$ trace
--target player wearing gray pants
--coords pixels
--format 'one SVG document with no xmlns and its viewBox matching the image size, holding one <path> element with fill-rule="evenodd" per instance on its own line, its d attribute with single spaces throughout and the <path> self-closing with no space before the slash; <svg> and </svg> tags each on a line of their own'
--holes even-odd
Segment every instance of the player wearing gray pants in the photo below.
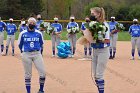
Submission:
<svg viewBox="0 0 140 93">
<path fill-rule="evenodd" d="M 132 54 L 131 53 L 132 57 L 131 60 L 132 60 L 136 59 L 134 58 L 135 52 L 135 47 L 137 46 L 138 53 L 139 57 L 138 59 L 140 60 L 140 25 L 138 24 L 138 20 L 136 19 L 133 20 L 133 25 L 130 26 L 129 31 L 129 32 L 131 36 L 131 40 L 132 48 L 131 52 Z"/>
<path fill-rule="evenodd" d="M 71 46 L 72 57 L 74 57 L 74 56 L 76 49 L 76 43 L 77 39 L 76 34 L 79 30 L 79 25 L 75 22 L 75 18 L 76 17 L 72 16 L 70 18 L 71 23 L 70 21 L 67 26 L 68 36 L 68 41 L 70 42 Z"/>
<path fill-rule="evenodd" d="M 0 32 L 0 55 L 1 53 L 2 52 L 3 52 L 2 46 L 3 44 L 4 36 L 4 32 L 2 32 L 4 31 Z"/>
<path fill-rule="evenodd" d="M 6 50 L 6 54 L 5 55 L 9 54 L 8 53 L 8 50 L 10 42 L 11 42 L 12 50 L 12 56 L 14 56 L 14 44 L 15 38 L 15 34 L 17 30 L 17 28 L 15 24 L 13 24 L 13 19 L 11 18 L 9 19 L 10 23 L 7 23 L 6 29 L 7 35 L 7 39 Z"/>
<path fill-rule="evenodd" d="M 38 92 L 39 93 L 44 93 L 44 86 L 46 75 L 43 59 L 43 58 L 40 51 L 44 43 L 44 40 L 41 32 L 40 31 L 35 29 L 36 21 L 36 19 L 32 17 L 28 19 L 28 30 L 25 30 L 20 33 L 18 40 L 18 45 L 21 52 L 22 60 L 25 72 L 25 82 L 27 93 L 31 93 L 31 85 L 32 69 L 32 64 L 33 62 L 35 66 L 39 73 L 39 80 L 40 88 Z"/>
<path fill-rule="evenodd" d="M 116 24 L 117 24 L 119 23 L 115 21 L 115 17 L 111 17 L 111 22 L 109 22 L 110 30 L 110 58 L 108 59 L 111 59 L 115 58 L 116 50 L 116 45 L 118 38 L 118 30 L 116 30 Z"/>
<path fill-rule="evenodd" d="M 51 36 L 52 44 L 52 50 L 53 54 L 52 57 L 55 57 L 55 49 L 58 44 L 59 46 L 60 40 L 60 35 L 62 30 L 62 26 L 59 22 L 58 24 L 58 18 L 56 17 L 54 17 L 54 23 L 51 24 L 52 27 L 54 27 L 55 31 L 54 30 Z"/>
<path fill-rule="evenodd" d="M 2 21 L 1 18 L 0 16 L 0 49 L 1 47 L 0 52 L 3 52 L 4 48 L 3 39 L 4 41 L 4 31 L 6 26 L 5 22 Z"/>
<path fill-rule="evenodd" d="M 106 68 L 107 62 L 109 57 L 109 53 L 110 39 L 110 35 L 109 26 L 107 22 L 105 22 L 105 13 L 103 8 L 97 7 L 92 8 L 90 9 L 91 13 L 90 19 L 92 22 L 95 21 L 103 23 L 108 29 L 105 33 L 104 35 L 106 36 L 101 40 L 98 40 L 99 39 L 99 37 L 98 35 L 98 39 L 96 39 L 97 41 L 93 40 L 94 37 L 92 32 L 91 34 L 92 29 L 91 31 L 90 31 L 91 27 L 92 26 L 88 26 L 90 27 L 90 30 L 88 27 L 84 32 L 83 30 L 85 38 L 91 43 L 91 47 L 93 48 L 93 52 L 92 63 L 93 63 L 92 65 L 92 69 L 94 76 L 94 80 L 95 78 L 96 85 L 98 89 L 98 93 L 104 93 L 104 83 L 105 83 L 104 79 L 103 75 L 104 77 L 104 72 Z"/>
</svg>

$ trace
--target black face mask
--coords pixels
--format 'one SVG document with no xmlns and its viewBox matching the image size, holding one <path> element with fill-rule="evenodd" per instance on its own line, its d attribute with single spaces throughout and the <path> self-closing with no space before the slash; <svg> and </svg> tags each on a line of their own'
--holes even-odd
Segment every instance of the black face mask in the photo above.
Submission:
<svg viewBox="0 0 140 93">
<path fill-rule="evenodd" d="M 31 24 L 30 23 L 28 27 L 31 29 L 31 30 L 35 28 L 35 25 Z"/>
<path fill-rule="evenodd" d="M 21 24 L 24 26 L 26 26 L 26 24 Z"/>
<path fill-rule="evenodd" d="M 10 23 L 13 23 L 13 21 L 10 21 Z"/>
<path fill-rule="evenodd" d="M 112 22 L 115 22 L 115 19 L 111 19 Z"/>
<path fill-rule="evenodd" d="M 56 23 L 58 23 L 58 21 L 53 21 Z"/>
<path fill-rule="evenodd" d="M 134 21 L 133 24 L 138 24 L 138 22 Z"/>
<path fill-rule="evenodd" d="M 71 19 L 71 22 L 74 22 L 74 19 Z"/>
<path fill-rule="evenodd" d="M 87 23 L 91 21 L 90 20 L 86 20 Z"/>
<path fill-rule="evenodd" d="M 91 15 L 90 18 L 91 21 L 97 21 L 97 18 L 93 15 Z"/>
<path fill-rule="evenodd" d="M 41 20 L 41 18 L 38 18 L 38 20 Z"/>
</svg>

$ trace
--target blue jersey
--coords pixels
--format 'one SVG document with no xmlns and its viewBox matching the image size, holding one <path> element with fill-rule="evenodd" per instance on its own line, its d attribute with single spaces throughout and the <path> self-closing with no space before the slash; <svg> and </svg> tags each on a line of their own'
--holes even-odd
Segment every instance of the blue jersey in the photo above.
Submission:
<svg viewBox="0 0 140 93">
<path fill-rule="evenodd" d="M 42 20 L 38 20 L 36 23 L 36 29 L 39 30 L 40 28 L 40 24 L 44 21 Z"/>
<path fill-rule="evenodd" d="M 4 22 L 0 21 L 0 32 L 4 31 L 4 29 L 6 26 L 6 24 Z"/>
<path fill-rule="evenodd" d="M 83 22 L 81 26 L 81 30 L 83 31 L 86 30 L 85 24 L 87 23 L 85 22 Z"/>
<path fill-rule="evenodd" d="M 116 24 L 118 24 L 118 22 L 114 21 L 116 22 L 109 22 L 110 32 L 111 32 L 116 28 Z M 116 33 L 117 33 L 117 32 L 116 31 Z"/>
<path fill-rule="evenodd" d="M 7 35 L 14 35 L 17 30 L 17 26 L 16 25 L 12 23 L 13 24 L 9 23 L 6 25 L 6 29 Z"/>
<path fill-rule="evenodd" d="M 28 29 L 27 25 L 21 25 L 20 28 L 20 32 L 21 32 Z"/>
<path fill-rule="evenodd" d="M 132 37 L 140 37 L 140 25 L 131 25 L 129 29 L 129 33 L 130 33 Z"/>
<path fill-rule="evenodd" d="M 101 49 L 107 47 L 111 46 L 110 45 L 110 43 L 104 43 L 100 42 L 102 43 L 91 43 L 91 47 L 97 49 Z M 109 26 L 107 22 L 104 22 L 104 24 L 108 29 L 108 30 L 105 34 L 105 39 L 110 39 L 110 35 Z"/>
<path fill-rule="evenodd" d="M 18 39 L 18 44 L 21 51 L 25 52 L 40 51 L 40 50 L 44 43 L 44 40 L 42 34 L 39 30 L 31 31 L 25 30 L 21 32 Z"/>
<path fill-rule="evenodd" d="M 62 25 L 59 23 L 53 23 L 50 25 L 56 29 L 56 32 L 61 32 L 62 30 Z"/>
<path fill-rule="evenodd" d="M 75 22 L 69 22 L 67 26 L 67 29 L 70 29 L 72 27 L 78 27 L 79 29 L 79 25 Z"/>
</svg>

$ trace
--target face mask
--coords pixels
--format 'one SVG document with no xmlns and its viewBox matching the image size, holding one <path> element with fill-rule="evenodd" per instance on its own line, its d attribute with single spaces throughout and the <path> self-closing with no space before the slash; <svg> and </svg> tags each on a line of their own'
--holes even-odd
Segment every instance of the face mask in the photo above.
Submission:
<svg viewBox="0 0 140 93">
<path fill-rule="evenodd" d="M 74 19 L 71 19 L 71 22 L 74 22 Z"/>
<path fill-rule="evenodd" d="M 93 15 L 91 15 L 90 18 L 91 21 L 97 21 L 97 18 Z"/>
<path fill-rule="evenodd" d="M 38 18 L 38 20 L 41 20 L 41 18 Z"/>
<path fill-rule="evenodd" d="M 137 24 L 139 23 L 135 21 L 132 23 Z"/>
<path fill-rule="evenodd" d="M 116 19 L 111 19 L 112 22 L 116 21 L 114 20 Z"/>
<path fill-rule="evenodd" d="M 58 21 L 53 21 L 56 23 L 58 23 Z"/>
<path fill-rule="evenodd" d="M 13 21 L 10 21 L 10 23 L 13 23 Z"/>
<path fill-rule="evenodd" d="M 21 24 L 24 26 L 26 26 L 26 24 Z"/>
<path fill-rule="evenodd" d="M 35 27 L 35 25 L 31 24 L 30 23 L 28 27 L 31 29 L 34 29 Z"/>
<path fill-rule="evenodd" d="M 90 22 L 90 20 L 86 20 L 86 22 Z"/>
</svg>

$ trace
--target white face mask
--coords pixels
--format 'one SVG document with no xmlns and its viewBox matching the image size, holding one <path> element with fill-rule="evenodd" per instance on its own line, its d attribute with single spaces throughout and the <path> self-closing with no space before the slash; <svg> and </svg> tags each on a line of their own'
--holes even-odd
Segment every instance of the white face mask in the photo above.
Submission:
<svg viewBox="0 0 140 93">
<path fill-rule="evenodd" d="M 26 22 L 25 21 L 21 21 L 21 24 L 26 24 Z"/>
</svg>

